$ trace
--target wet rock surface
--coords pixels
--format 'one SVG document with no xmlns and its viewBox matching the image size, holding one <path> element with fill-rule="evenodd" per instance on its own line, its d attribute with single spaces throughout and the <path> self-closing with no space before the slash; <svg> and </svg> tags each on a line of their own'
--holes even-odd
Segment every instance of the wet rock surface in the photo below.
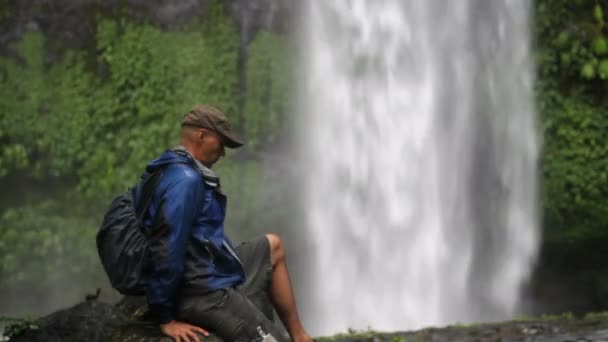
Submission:
<svg viewBox="0 0 608 342">
<path fill-rule="evenodd" d="M 316 339 L 320 341 L 366 342 L 540 342 L 608 342 L 608 312 L 579 319 L 571 318 L 541 319 L 437 328 L 430 328 L 416 331 L 390 333 L 366 332 L 340 335 Z M 22 328 L 13 330 L 20 332 L 11 337 L 10 341 L 24 342 L 87 341 L 135 341 L 172 342 L 169 338 L 162 336 L 157 326 L 146 319 L 146 306 L 143 298 L 127 298 L 117 304 L 113 305 L 90 299 L 69 309 L 62 310 L 27 324 Z M 221 342 L 219 338 L 213 336 L 201 338 L 202 341 Z"/>
<path fill-rule="evenodd" d="M 602 317 L 579 319 L 535 320 L 486 324 L 481 324 L 473 326 L 458 326 L 442 328 L 431 328 L 413 332 L 393 333 L 386 334 L 376 333 L 363 333 L 359 335 L 337 337 L 321 340 L 325 341 L 358 342 L 517 342 L 608 342 L 608 314 Z"/>
<path fill-rule="evenodd" d="M 111 305 L 93 300 L 82 303 L 68 309 L 58 311 L 37 321 L 32 322 L 24 327 L 20 326 L 21 323 L 10 326 L 6 328 L 5 333 L 10 337 L 10 341 L 47 341 L 51 342 L 60 341 L 103 341 L 108 339 L 111 332 L 127 321 L 128 317 L 122 312 Z"/>
<path fill-rule="evenodd" d="M 146 319 L 146 307 L 144 299 L 134 297 L 124 299 L 119 303 L 115 305 L 100 302 L 94 299 L 86 301 L 71 308 L 58 311 L 35 322 L 30 322 L 21 328 L 13 329 L 9 326 L 7 331 L 16 331 L 17 333 L 10 336 L 9 341 L 26 342 L 58 342 L 95 341 L 164 342 L 173 342 L 170 338 L 162 336 L 157 325 Z M 208 337 L 199 336 L 203 341 L 216 342 L 223 341 L 215 336 Z"/>
</svg>

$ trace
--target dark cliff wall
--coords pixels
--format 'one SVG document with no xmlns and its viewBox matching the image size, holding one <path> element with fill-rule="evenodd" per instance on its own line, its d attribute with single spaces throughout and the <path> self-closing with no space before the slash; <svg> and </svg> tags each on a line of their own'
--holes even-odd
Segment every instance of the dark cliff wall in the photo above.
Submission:
<svg viewBox="0 0 608 342">
<path fill-rule="evenodd" d="M 212 1 L 206 0 L 65 0 L 58 1 L 47 0 L 9 0 L 0 6 L 0 55 L 9 56 L 18 59 L 22 58 L 9 46 L 20 39 L 26 31 L 41 31 L 47 39 L 45 62 L 54 63 L 65 49 L 85 49 L 94 52 L 95 46 L 94 40 L 97 20 L 100 16 L 126 16 L 140 22 L 150 23 L 167 30 L 178 29 L 198 20 L 204 21 Z M 292 20 L 296 5 L 292 0 L 223 0 L 225 11 L 232 17 L 239 33 L 238 84 L 239 108 L 241 119 L 246 95 L 246 74 L 245 69 L 248 57 L 247 48 L 258 31 L 265 30 L 287 35 L 293 29 Z"/>
</svg>

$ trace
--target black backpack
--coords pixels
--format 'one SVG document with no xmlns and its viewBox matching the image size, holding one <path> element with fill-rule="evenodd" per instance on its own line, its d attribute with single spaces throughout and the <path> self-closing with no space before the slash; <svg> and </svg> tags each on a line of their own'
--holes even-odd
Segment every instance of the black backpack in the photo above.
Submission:
<svg viewBox="0 0 608 342">
<path fill-rule="evenodd" d="M 135 208 L 135 189 L 131 190 L 114 198 L 105 215 L 100 229 L 97 234 L 96 239 L 98 253 L 112 286 L 123 295 L 145 295 L 146 278 L 145 274 L 148 251 L 148 237 L 142 228 L 141 218 L 149 206 L 156 187 L 163 172 L 157 171 L 146 178 L 142 181 L 139 207 Z"/>
</svg>

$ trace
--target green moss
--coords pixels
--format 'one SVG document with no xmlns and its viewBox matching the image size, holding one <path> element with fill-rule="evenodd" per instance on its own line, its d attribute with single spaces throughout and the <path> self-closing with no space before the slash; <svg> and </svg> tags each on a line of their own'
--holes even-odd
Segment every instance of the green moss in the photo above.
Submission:
<svg viewBox="0 0 608 342">
<path fill-rule="evenodd" d="M 603 311 L 605 312 L 601 312 L 587 313 L 584 317 L 585 320 L 597 320 L 608 321 L 608 311 Z"/>
<path fill-rule="evenodd" d="M 559 314 L 545 314 L 538 316 L 520 316 L 514 319 L 513 322 L 521 322 L 542 321 L 553 321 L 568 320 L 572 320 L 576 318 L 571 312 L 566 312 Z"/>
<path fill-rule="evenodd" d="M 21 335 L 27 331 L 35 330 L 39 329 L 39 323 L 36 319 L 31 317 L 21 318 L 18 319 L 5 317 L 0 317 L 0 323 L 7 325 L 3 332 L 0 336 L 0 341 L 4 337 L 10 339 Z"/>
<path fill-rule="evenodd" d="M 482 326 L 487 323 L 475 322 L 471 322 L 469 323 L 457 323 L 449 325 L 449 328 L 464 329 L 474 328 Z"/>
</svg>

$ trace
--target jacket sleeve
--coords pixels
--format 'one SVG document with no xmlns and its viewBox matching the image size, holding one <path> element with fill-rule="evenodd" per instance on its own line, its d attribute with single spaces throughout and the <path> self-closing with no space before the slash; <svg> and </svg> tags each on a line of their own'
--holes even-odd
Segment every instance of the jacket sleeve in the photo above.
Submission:
<svg viewBox="0 0 608 342">
<path fill-rule="evenodd" d="M 199 174 L 193 170 L 184 167 L 174 166 L 166 169 L 156 190 L 155 199 L 159 200 L 157 222 L 159 222 L 158 233 L 151 241 L 150 250 L 151 264 L 146 292 L 148 305 L 160 324 L 176 319 L 176 305 L 179 288 L 184 269 L 187 244 L 196 215 L 202 200 L 202 182 Z"/>
</svg>

